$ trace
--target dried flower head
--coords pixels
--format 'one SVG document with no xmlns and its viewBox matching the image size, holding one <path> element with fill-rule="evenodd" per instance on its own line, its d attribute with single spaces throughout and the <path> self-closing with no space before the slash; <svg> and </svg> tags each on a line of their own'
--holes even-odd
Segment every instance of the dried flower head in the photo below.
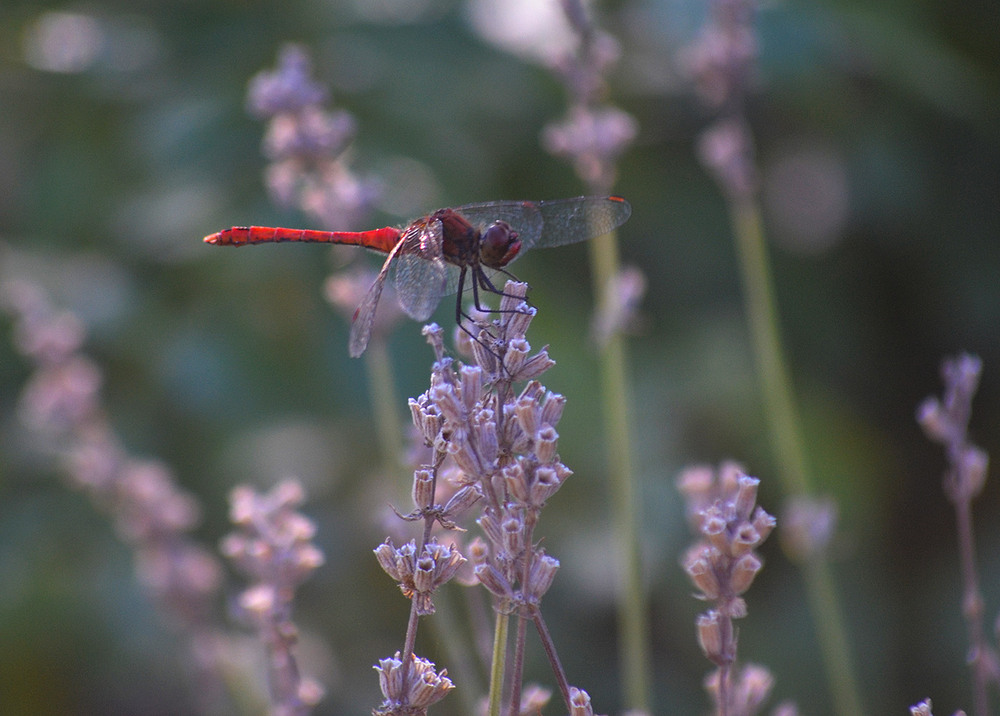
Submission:
<svg viewBox="0 0 1000 716">
<path fill-rule="evenodd" d="M 445 669 L 438 673 L 433 662 L 412 654 L 410 664 L 405 664 L 399 651 L 393 657 L 380 660 L 378 665 L 373 667 L 379 674 L 380 687 L 385 700 L 381 706 L 373 712 L 378 716 L 420 716 L 427 713 L 428 707 L 444 698 L 454 687 Z"/>
<path fill-rule="evenodd" d="M 434 614 L 433 595 L 437 588 L 451 579 L 466 560 L 453 546 L 432 542 L 426 543 L 418 555 L 416 543 L 412 540 L 397 548 L 393 544 L 390 538 L 375 549 L 376 558 L 386 573 L 395 580 L 406 597 L 414 600 L 416 612 L 420 615 Z"/>
</svg>

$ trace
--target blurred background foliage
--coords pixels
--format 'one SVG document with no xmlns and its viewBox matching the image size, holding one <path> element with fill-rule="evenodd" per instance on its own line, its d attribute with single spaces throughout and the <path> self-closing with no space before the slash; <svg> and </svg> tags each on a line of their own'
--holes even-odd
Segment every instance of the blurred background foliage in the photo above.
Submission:
<svg viewBox="0 0 1000 716">
<path fill-rule="evenodd" d="M 6 0 L 0 8 L 0 278 L 31 277 L 82 318 L 90 335 L 85 349 L 101 365 L 107 411 L 131 454 L 164 460 L 205 510 L 198 537 L 211 547 L 226 533 L 226 494 L 240 481 L 265 487 L 292 473 L 305 483 L 327 563 L 301 591 L 296 617 L 304 633 L 303 663 L 329 690 L 317 714 L 367 713 L 380 699 L 371 664 L 401 647 L 407 606 L 370 554 L 389 529 L 387 502 L 406 508 L 410 476 L 381 468 L 365 362 L 347 358 L 347 322 L 322 299 L 323 282 L 349 255 L 314 246 L 271 246 L 232 252 L 203 245 L 201 236 L 234 224 L 308 225 L 306 216 L 271 204 L 262 182 L 261 123 L 245 114 L 246 83 L 293 40 L 311 52 L 316 77 L 359 123 L 352 164 L 383 183 L 384 198 L 369 224 L 401 223 L 429 209 L 481 200 L 573 196 L 584 191 L 569 166 L 541 151 L 539 132 L 566 112 L 565 90 L 533 54 L 559 38 L 550 30 L 516 52 L 505 47 L 504 30 L 545 27 L 538 2 L 364 0 L 53 2 Z M 981 355 L 986 367 L 972 422 L 973 438 L 1000 456 L 1000 5 L 987 3 L 825 1 L 766 3 L 759 14 L 760 68 L 750 106 L 783 327 L 815 480 L 839 502 L 841 521 L 835 567 L 869 711 L 896 714 L 929 694 L 941 714 L 970 705 L 953 518 L 939 485 L 944 459 L 913 422 L 921 398 L 940 391 L 939 361 L 963 349 Z M 645 568 L 651 589 L 657 713 L 704 713 L 700 680 L 709 669 L 695 645 L 693 618 L 701 609 L 677 563 L 688 537 L 672 479 L 685 463 L 736 458 L 763 480 L 761 505 L 778 514 L 781 502 L 747 340 L 738 274 L 723 200 L 696 160 L 694 145 L 708 118 L 678 68 L 676 52 L 694 38 L 706 14 L 698 0 L 620 0 L 597 7 L 601 25 L 621 40 L 622 60 L 610 78 L 610 98 L 639 121 L 639 139 L 622 160 L 615 190 L 632 201 L 634 216 L 619 234 L 624 260 L 643 269 L 650 285 L 630 352 L 635 460 L 641 482 Z M 17 398 L 31 368 L 11 347 L 10 321 L 0 325 L 0 706 L 4 714 L 189 713 L 195 701 L 171 631 L 136 585 L 128 551 L 83 496 L 65 489 L 53 455 L 17 422 Z M 564 566 L 545 605 L 572 682 L 588 689 L 600 711 L 618 713 L 605 464 L 594 349 L 587 338 L 592 301 L 585 248 L 577 246 L 533 254 L 515 267 L 540 311 L 532 338 L 558 361 L 545 384 L 568 397 L 559 450 L 576 475 L 550 504 L 539 530 Z M 741 626 L 741 656 L 773 669 L 776 699 L 796 698 L 805 713 L 832 714 L 799 579 L 773 540 Z M 994 480 L 977 504 L 976 521 L 989 625 L 1000 608 L 1000 488 Z M 405 322 L 389 341 L 397 391 L 404 400 L 425 390 L 431 355 L 413 322 Z M 417 650 L 455 672 L 425 629 Z M 536 647 L 530 673 L 550 684 Z"/>
</svg>

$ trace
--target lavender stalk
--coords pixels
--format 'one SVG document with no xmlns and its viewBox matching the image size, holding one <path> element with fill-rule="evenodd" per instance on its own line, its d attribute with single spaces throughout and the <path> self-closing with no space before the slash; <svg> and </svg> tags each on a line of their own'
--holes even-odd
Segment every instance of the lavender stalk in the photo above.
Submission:
<svg viewBox="0 0 1000 716">
<path fill-rule="evenodd" d="M 546 390 L 536 379 L 554 363 L 544 349 L 534 355 L 524 335 L 536 311 L 525 302 L 526 284 L 507 282 L 502 297 L 497 320 L 457 330 L 457 336 L 476 336 L 465 343 L 475 362 L 466 366 L 445 356 L 441 329 L 431 325 L 424 331 L 436 354 L 430 390 L 409 402 L 415 427 L 434 456 L 432 463 L 416 471 L 413 490 L 415 510 L 403 518 L 423 521 L 423 550 L 438 544 L 432 528 L 454 530 L 460 517 L 475 505 L 485 539 L 476 539 L 466 547 L 476 580 L 490 593 L 496 611 L 488 714 L 521 713 L 523 708 L 537 709 L 544 692 L 522 688 L 526 627 L 532 623 L 539 634 L 567 709 L 575 713 L 586 713 L 590 696 L 571 687 L 540 610 L 541 599 L 551 585 L 560 563 L 540 548 L 535 533 L 542 509 L 571 473 L 558 457 L 556 427 L 566 400 Z M 407 654 L 412 652 L 418 617 L 433 613 L 433 591 L 466 560 L 454 549 L 454 569 L 419 588 L 401 551 L 386 543 L 376 551 L 380 564 L 413 602 L 400 669 L 404 683 L 411 678 L 406 670 Z M 399 689 L 388 697 L 378 713 L 411 713 L 407 695 Z M 437 498 L 443 473 L 451 472 L 452 496 L 441 505 Z M 510 674 L 505 674 L 511 632 L 510 619 L 516 619 Z M 411 541 L 408 553 L 416 553 L 418 544 Z M 525 388 L 515 393 L 514 384 L 525 382 Z"/>
<path fill-rule="evenodd" d="M 627 376 L 627 352 L 622 334 L 646 285 L 635 268 L 622 272 L 616 236 L 607 234 L 589 242 L 590 260 L 597 306 L 593 333 L 599 339 L 601 386 L 606 418 L 611 511 L 619 554 L 618 595 L 620 681 L 629 707 L 648 711 L 650 692 L 647 590 L 641 576 L 641 561 L 638 536 L 640 518 L 637 503 L 631 444 L 630 392 Z M 550 153 L 569 159 L 591 194 L 608 193 L 615 179 L 617 160 L 637 135 L 637 124 L 629 114 L 605 102 L 606 75 L 621 53 L 615 38 L 597 28 L 579 0 L 561 0 L 563 12 L 580 39 L 577 53 L 561 59 L 553 68 L 566 87 L 570 103 L 566 118 L 545 128 L 542 143 Z"/>
<path fill-rule="evenodd" d="M 773 449 L 778 461 L 786 495 L 794 497 L 808 496 L 810 489 L 803 441 L 781 336 L 778 315 L 758 198 L 758 182 L 752 134 L 745 115 L 745 104 L 757 56 L 757 40 L 753 25 L 756 8 L 753 0 L 710 0 L 710 15 L 699 40 L 682 56 L 706 105 L 718 113 L 717 120 L 703 133 L 699 147 L 702 163 L 718 183 L 726 199 L 735 238 L 745 296 L 750 337 L 755 356 Z M 844 716 L 863 713 L 840 607 L 828 561 L 821 550 L 800 563 L 826 669 L 838 712 Z"/>
<path fill-rule="evenodd" d="M 231 496 L 231 521 L 240 528 L 223 539 L 221 550 L 253 582 L 239 597 L 238 604 L 244 618 L 253 625 L 266 649 L 268 681 L 273 716 L 306 716 L 323 696 L 323 689 L 317 682 L 301 676 L 294 650 L 299 631 L 291 619 L 295 590 L 324 560 L 323 553 L 310 542 L 316 530 L 313 522 L 293 509 L 304 501 L 304 491 L 297 481 L 285 480 L 265 495 L 245 486 L 236 487 Z"/>
<path fill-rule="evenodd" d="M 28 281 L 12 280 L 0 286 L 0 307 L 14 318 L 15 348 L 33 364 L 34 372 L 22 392 L 19 403 L 20 418 L 60 460 L 71 486 L 86 494 L 97 509 L 108 517 L 121 540 L 133 550 L 137 578 L 168 622 L 186 642 L 200 712 L 211 715 L 228 709 L 227 661 L 227 636 L 215 620 L 215 606 L 222 580 L 222 567 L 213 555 L 189 536 L 200 520 L 200 504 L 178 486 L 170 469 L 160 462 L 138 459 L 127 452 L 107 417 L 100 393 L 103 376 L 100 369 L 81 349 L 87 333 L 75 314 L 56 309 L 38 286 Z"/>
<path fill-rule="evenodd" d="M 930 439 L 943 445 L 949 465 L 943 480 L 945 495 L 954 504 L 963 587 L 962 613 L 967 625 L 969 643 L 968 662 L 973 676 L 973 716 L 987 716 L 989 712 L 988 684 L 1000 685 L 1000 654 L 986 642 L 983 623 L 984 604 L 976 564 L 972 511 L 972 502 L 981 492 L 985 484 L 989 459 L 987 453 L 969 440 L 968 429 L 972 400 L 977 390 L 983 362 L 977 357 L 963 354 L 944 361 L 941 368 L 945 391 L 941 399 L 930 397 L 923 402 L 917 412 L 917 420 Z"/>
<path fill-rule="evenodd" d="M 757 489 L 760 481 L 745 474 L 740 467 L 726 462 L 717 472 L 706 466 L 691 467 L 678 477 L 678 487 L 685 499 L 688 520 L 699 540 L 689 549 L 681 563 L 695 587 L 700 591 L 699 598 L 712 603 L 712 607 L 697 618 L 698 640 L 704 654 L 718 668 L 706 679 L 706 686 L 715 704 L 714 712 L 719 716 L 751 716 L 757 712 L 770 692 L 773 680 L 765 668 L 752 664 L 737 669 L 737 631 L 734 621 L 747 615 L 747 606 L 743 597 L 764 564 L 756 551 L 774 529 L 776 520 L 756 504 Z"/>
</svg>

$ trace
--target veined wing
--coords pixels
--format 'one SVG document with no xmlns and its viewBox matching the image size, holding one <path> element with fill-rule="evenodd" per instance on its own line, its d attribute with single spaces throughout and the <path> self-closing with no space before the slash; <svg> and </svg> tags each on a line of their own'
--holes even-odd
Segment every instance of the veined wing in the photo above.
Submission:
<svg viewBox="0 0 1000 716">
<path fill-rule="evenodd" d="M 401 250 L 404 242 L 400 239 L 390 251 L 381 268 L 377 277 L 368 290 L 355 312 L 352 323 L 349 341 L 349 353 L 351 357 L 358 357 L 364 353 L 370 340 L 378 303 L 382 293 L 389 272 Z"/>
<path fill-rule="evenodd" d="M 624 198 L 616 196 L 586 196 L 569 199 L 551 200 L 538 202 L 544 224 L 541 236 L 534 246 L 548 248 L 590 239 L 612 232 L 627 221 L 631 213 L 631 206 Z M 524 249 L 532 247 L 528 244 Z"/>
<path fill-rule="evenodd" d="M 566 199 L 535 201 L 504 201 L 468 205 L 458 209 L 469 221 L 484 227 L 496 220 L 506 221 L 519 235 L 522 245 L 519 256 L 531 247 L 553 247 L 582 241 L 611 232 L 623 224 L 631 215 L 631 205 L 624 199 L 617 196 L 583 196 Z"/>
<path fill-rule="evenodd" d="M 399 304 L 406 314 L 418 321 L 425 321 L 431 316 L 443 296 L 448 293 L 448 265 L 442 257 L 442 226 L 439 220 L 422 220 L 411 225 L 405 232 L 399 246 L 392 270 Z"/>
</svg>

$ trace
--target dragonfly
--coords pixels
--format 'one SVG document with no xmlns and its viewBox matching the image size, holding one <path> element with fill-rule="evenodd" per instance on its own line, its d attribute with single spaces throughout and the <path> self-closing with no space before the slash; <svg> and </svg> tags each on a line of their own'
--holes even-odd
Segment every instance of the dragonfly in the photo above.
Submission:
<svg viewBox="0 0 1000 716">
<path fill-rule="evenodd" d="M 281 242 L 306 242 L 361 246 L 387 255 L 381 269 L 354 314 L 349 343 L 350 356 L 359 357 L 366 349 L 371 336 L 376 309 L 387 278 L 392 275 L 399 304 L 405 313 L 417 321 L 427 321 L 445 295 L 458 294 L 454 318 L 463 329 L 462 295 L 470 287 L 477 310 L 490 311 L 480 305 L 480 292 L 503 295 L 491 278 L 499 273 L 514 278 L 505 268 L 528 249 L 554 247 L 583 241 L 615 231 L 631 216 L 631 205 L 621 196 L 584 196 L 566 199 L 534 201 L 495 201 L 439 209 L 401 228 L 387 227 L 358 232 L 309 230 L 253 226 L 234 227 L 206 236 L 204 242 L 222 247 Z"/>
</svg>

